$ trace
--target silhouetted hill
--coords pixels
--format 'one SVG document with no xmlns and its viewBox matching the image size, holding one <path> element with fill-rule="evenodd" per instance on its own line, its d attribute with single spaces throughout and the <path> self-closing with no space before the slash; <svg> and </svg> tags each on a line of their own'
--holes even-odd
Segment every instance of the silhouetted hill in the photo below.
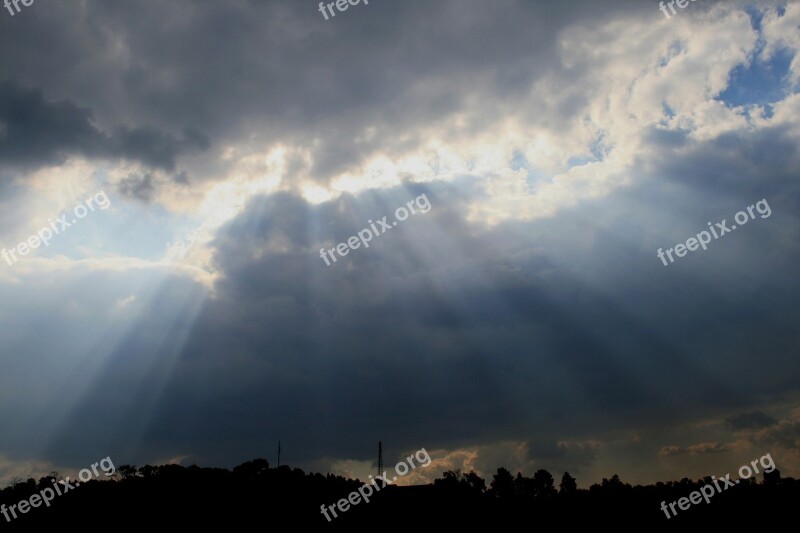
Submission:
<svg viewBox="0 0 800 533">
<path fill-rule="evenodd" d="M 265 460 L 254 460 L 230 470 L 171 465 L 139 468 L 120 466 L 115 479 L 88 482 L 53 500 L 50 507 L 38 506 L 8 523 L 0 514 L 0 523 L 5 531 L 18 531 L 68 525 L 90 530 L 107 530 L 123 524 L 127 528 L 146 528 L 154 526 L 229 528 L 257 525 L 267 529 L 282 526 L 308 525 L 317 528 L 403 525 L 411 527 L 425 524 L 495 528 L 506 524 L 526 527 L 605 524 L 628 527 L 709 525 L 713 526 L 791 524 L 800 491 L 800 482 L 773 474 L 763 483 L 747 480 L 667 519 L 660 503 L 675 502 L 711 483 L 712 479 L 661 483 L 645 486 L 630 486 L 615 476 L 585 490 L 577 489 L 574 478 L 565 473 L 557 490 L 550 472 L 539 470 L 531 479 L 500 468 L 488 485 L 474 473 L 447 472 L 432 485 L 407 487 L 389 486 L 371 495 L 369 503 L 362 501 L 328 522 L 321 512 L 320 505 L 334 505 L 362 486 L 361 482 L 333 475 L 311 474 L 284 466 L 271 469 Z M 42 478 L 38 482 L 32 479 L 0 491 L 0 503 L 10 507 L 52 485 L 54 478 Z"/>
</svg>

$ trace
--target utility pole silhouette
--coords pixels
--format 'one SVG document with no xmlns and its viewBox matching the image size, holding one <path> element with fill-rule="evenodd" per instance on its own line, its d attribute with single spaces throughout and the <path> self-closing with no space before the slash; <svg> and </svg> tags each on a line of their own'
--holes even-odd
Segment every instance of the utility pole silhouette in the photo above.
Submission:
<svg viewBox="0 0 800 533">
<path fill-rule="evenodd" d="M 280 467 L 280 463 L 281 449 L 280 439 L 279 438 L 278 451 L 278 456 L 277 463 L 277 467 Z"/>
</svg>

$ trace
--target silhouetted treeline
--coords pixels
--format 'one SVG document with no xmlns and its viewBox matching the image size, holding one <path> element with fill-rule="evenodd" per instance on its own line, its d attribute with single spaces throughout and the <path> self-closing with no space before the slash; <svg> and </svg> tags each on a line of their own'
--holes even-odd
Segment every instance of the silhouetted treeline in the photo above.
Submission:
<svg viewBox="0 0 800 533">
<path fill-rule="evenodd" d="M 266 460 L 258 459 L 229 470 L 172 465 L 135 467 L 121 464 L 112 480 L 92 480 L 53 500 L 50 507 L 36 507 L 8 523 L 0 514 L 0 528 L 10 531 L 70 525 L 87 530 L 106 530 L 122 525 L 127 529 L 161 526 L 222 528 L 226 531 L 240 527 L 276 528 L 280 526 L 309 525 L 316 528 L 350 528 L 368 525 L 379 527 L 402 525 L 413 527 L 428 524 L 446 527 L 524 527 L 606 524 L 627 527 L 709 525 L 769 525 L 795 522 L 793 508 L 800 500 L 800 481 L 780 477 L 779 471 L 744 482 L 667 519 L 660 502 L 674 502 L 712 482 L 711 478 L 633 486 L 622 482 L 616 475 L 586 489 L 578 489 L 576 478 L 565 472 L 558 483 L 547 470 L 538 470 L 531 478 L 501 468 L 487 481 L 472 472 L 449 471 L 430 485 L 407 487 L 388 486 L 372 496 L 370 503 L 361 502 L 328 523 L 321 513 L 320 505 L 333 505 L 363 485 L 358 481 L 332 475 L 310 474 L 284 466 L 272 469 Z M 0 504 L 16 505 L 59 479 L 57 472 L 39 480 L 29 479 L 0 490 Z"/>
</svg>

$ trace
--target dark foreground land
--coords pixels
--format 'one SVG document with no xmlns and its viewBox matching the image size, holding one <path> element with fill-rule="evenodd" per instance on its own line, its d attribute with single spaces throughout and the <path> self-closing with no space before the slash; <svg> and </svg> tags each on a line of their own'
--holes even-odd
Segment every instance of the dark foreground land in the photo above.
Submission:
<svg viewBox="0 0 800 533">
<path fill-rule="evenodd" d="M 321 504 L 332 505 L 360 487 L 362 483 L 333 475 L 309 474 L 288 467 L 270 468 L 265 460 L 255 460 L 231 470 L 176 466 L 120 467 L 112 481 L 91 481 L 54 500 L 49 508 L 40 505 L 8 523 L 0 514 L 0 531 L 24 531 L 52 527 L 75 527 L 89 531 L 157 526 L 230 528 L 256 525 L 265 529 L 309 525 L 320 530 L 370 526 L 392 530 L 399 526 L 425 529 L 425 525 L 478 528 L 523 527 L 527 530 L 575 525 L 612 525 L 627 530 L 646 528 L 667 529 L 700 526 L 793 526 L 800 501 L 800 481 L 781 477 L 777 471 L 739 484 L 713 496 L 708 504 L 703 501 L 667 520 L 660 502 L 673 502 L 698 490 L 712 479 L 663 483 L 633 487 L 614 477 L 587 490 L 577 489 L 572 478 L 564 476 L 559 487 L 544 469 L 529 479 L 502 469 L 487 483 L 473 473 L 448 472 L 432 485 L 408 487 L 389 486 L 328 522 L 320 511 Z M 0 491 L 0 504 L 11 506 L 53 484 L 53 477 L 19 483 Z"/>
</svg>

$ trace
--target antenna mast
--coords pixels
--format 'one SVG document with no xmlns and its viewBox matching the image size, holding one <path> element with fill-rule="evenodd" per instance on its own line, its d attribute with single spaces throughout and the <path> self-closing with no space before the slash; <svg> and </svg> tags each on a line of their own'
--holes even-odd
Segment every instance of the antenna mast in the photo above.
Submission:
<svg viewBox="0 0 800 533">
<path fill-rule="evenodd" d="M 383 474 L 383 462 L 382 447 L 382 443 L 383 442 L 379 441 L 378 452 L 378 476 L 382 476 Z"/>
</svg>

